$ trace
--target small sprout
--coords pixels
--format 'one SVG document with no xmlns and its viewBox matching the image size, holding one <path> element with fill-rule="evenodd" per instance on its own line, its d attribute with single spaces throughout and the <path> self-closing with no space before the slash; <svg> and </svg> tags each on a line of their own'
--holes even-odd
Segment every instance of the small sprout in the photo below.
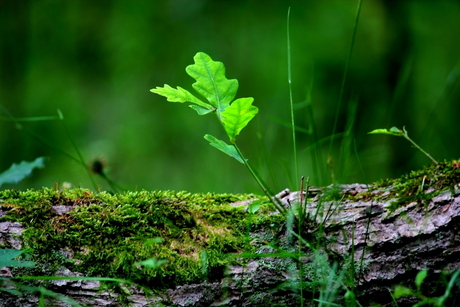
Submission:
<svg viewBox="0 0 460 307">
<path fill-rule="evenodd" d="M 396 127 L 393 127 L 388 130 L 389 129 L 376 129 L 368 133 L 369 134 L 384 134 L 397 136 L 401 136 L 408 140 L 411 144 L 418 149 L 423 153 L 436 164 L 438 164 L 438 161 L 437 161 L 426 152 L 411 139 L 409 138 L 408 133 L 405 129 L 405 127 L 404 126 L 402 130 Z"/>
<path fill-rule="evenodd" d="M 250 97 L 234 99 L 238 88 L 238 81 L 235 79 L 227 79 L 225 75 L 225 65 L 221 62 L 212 60 L 210 56 L 202 52 L 198 52 L 194 57 L 195 63 L 186 67 L 186 73 L 197 81 L 192 84 L 193 89 L 203 98 L 198 97 L 181 87 L 174 88 L 166 84 L 162 87 L 157 87 L 149 91 L 165 97 L 170 102 L 186 103 L 200 115 L 204 115 L 214 113 L 221 124 L 229 140 L 230 144 L 209 134 L 205 134 L 204 138 L 214 147 L 245 165 L 253 177 L 269 199 L 273 199 L 271 194 L 245 158 L 236 143 L 236 139 L 239 134 L 258 113 L 258 108 L 252 105 L 254 99 Z M 276 199 L 272 202 L 281 213 L 287 210 Z"/>
</svg>

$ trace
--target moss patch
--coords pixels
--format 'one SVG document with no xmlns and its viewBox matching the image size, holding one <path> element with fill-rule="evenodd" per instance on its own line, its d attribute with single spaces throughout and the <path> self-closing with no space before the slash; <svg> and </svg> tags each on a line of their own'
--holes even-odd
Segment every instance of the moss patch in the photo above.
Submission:
<svg viewBox="0 0 460 307">
<path fill-rule="evenodd" d="M 44 189 L 40 190 L 17 191 L 9 190 L 0 192 L 0 197 L 3 201 L 1 207 L 9 209 L 7 215 L 0 219 L 21 222 L 26 229 L 21 236 L 26 246 L 33 248 L 32 257 L 38 263 L 49 263 L 51 267 L 41 267 L 42 274 L 53 274 L 62 265 L 73 271 L 80 272 L 88 276 L 99 276 L 123 278 L 144 285 L 162 285 L 166 287 L 222 277 L 224 268 L 229 254 L 252 249 L 248 239 L 248 233 L 253 228 L 268 224 L 278 228 L 283 219 L 267 215 L 251 215 L 245 212 L 244 207 L 237 207 L 229 204 L 237 201 L 259 197 L 251 194 L 234 195 L 226 194 L 192 194 L 184 192 L 158 191 L 154 192 L 142 191 L 112 195 L 106 192 L 96 193 L 83 189 L 61 190 Z M 151 258 L 168 261 L 158 269 L 142 267 L 134 263 Z M 56 206 L 73 209 L 64 214 L 56 211 Z"/>
<path fill-rule="evenodd" d="M 448 190 L 455 192 L 460 190 L 460 167 L 457 161 L 441 162 L 437 164 L 432 164 L 420 170 L 410 172 L 396 179 L 388 179 L 375 183 L 369 191 L 351 196 L 347 194 L 347 199 L 362 200 L 368 200 L 372 199 L 379 200 L 396 199 L 389 208 L 392 211 L 411 202 L 416 202 L 421 205 L 426 205 L 426 200 L 430 200 L 443 191 Z"/>
</svg>

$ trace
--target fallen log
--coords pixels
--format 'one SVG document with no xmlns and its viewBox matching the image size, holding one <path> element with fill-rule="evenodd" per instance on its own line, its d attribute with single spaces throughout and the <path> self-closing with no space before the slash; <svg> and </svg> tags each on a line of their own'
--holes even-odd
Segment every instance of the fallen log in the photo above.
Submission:
<svg viewBox="0 0 460 307">
<path fill-rule="evenodd" d="M 404 285 L 415 288 L 414 279 L 419 270 L 429 269 L 429 273 L 422 289 L 425 296 L 441 296 L 447 287 L 441 281 L 460 268 L 459 220 L 460 216 L 460 171 L 449 163 L 442 164 L 409 174 L 399 179 L 372 185 L 356 184 L 309 188 L 301 192 L 282 191 L 276 196 L 288 210 L 287 218 L 267 203 L 258 203 L 259 210 L 253 214 L 255 202 L 264 198 L 253 195 L 198 194 L 142 191 L 115 195 L 79 190 L 0 191 L 0 244 L 6 248 L 22 249 L 31 247 L 30 258 L 38 264 L 35 270 L 7 267 L 1 269 L 3 293 L 0 297 L 0 306 L 36 306 L 41 298 L 50 306 L 71 306 L 72 302 L 62 300 L 59 295 L 64 295 L 79 304 L 90 306 L 269 306 L 315 306 L 325 302 L 351 306 L 390 305 L 393 301 L 394 285 Z M 70 278 L 30 283 L 27 287 L 17 276 L 62 276 Z M 117 284 L 84 278 L 86 276 L 103 276 L 128 280 Z M 414 297 L 402 297 L 397 300 L 399 306 L 411 306 L 418 299 Z M 451 296 L 445 307 L 455 301 L 458 285 L 450 291 Z M 150 266 L 142 264 L 146 258 L 151 259 Z M 13 290 L 21 291 L 24 295 L 19 297 Z"/>
</svg>

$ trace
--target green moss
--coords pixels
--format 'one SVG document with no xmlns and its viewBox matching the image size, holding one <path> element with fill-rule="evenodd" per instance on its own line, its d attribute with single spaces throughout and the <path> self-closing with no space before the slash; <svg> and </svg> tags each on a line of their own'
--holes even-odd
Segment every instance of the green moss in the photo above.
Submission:
<svg viewBox="0 0 460 307">
<path fill-rule="evenodd" d="M 252 215 L 245 212 L 244 207 L 236 207 L 229 204 L 241 200 L 255 198 L 255 195 L 205 194 L 193 194 L 182 192 L 160 191 L 150 192 L 146 191 L 130 192 L 113 195 L 104 192 L 94 193 L 88 190 L 78 189 L 59 191 L 49 189 L 23 191 L 0 191 L 0 198 L 4 200 L 1 207 L 10 209 L 3 220 L 13 220 L 21 222 L 26 228 L 22 235 L 25 245 L 34 249 L 32 256 L 39 263 L 53 263 L 52 267 L 42 268 L 45 273 L 52 274 L 59 266 L 64 265 L 71 270 L 81 272 L 88 276 L 100 276 L 124 278 L 145 285 L 157 285 L 171 286 L 181 283 L 197 282 L 205 278 L 221 277 L 229 254 L 250 248 L 247 238 L 250 230 L 268 224 L 278 228 L 283 217 Z M 147 269 L 134 264 L 150 258 L 168 261 L 158 269 Z M 63 215 L 58 214 L 54 211 L 53 206 L 74 206 L 74 209 Z M 206 271 L 202 268 L 201 251 L 206 251 Z M 73 251 L 73 257 L 64 257 L 65 251 Z M 152 238 L 163 238 L 159 243 Z"/>
<path fill-rule="evenodd" d="M 428 200 L 430 200 L 441 192 L 447 190 L 460 190 L 460 170 L 456 161 L 450 162 L 442 162 L 430 165 L 420 170 L 410 172 L 396 179 L 386 179 L 372 185 L 372 189 L 366 192 L 357 194 L 352 196 L 347 196 L 347 199 L 364 200 L 381 200 L 396 199 L 389 208 L 391 212 L 402 206 L 412 202 L 416 202 L 421 205 L 426 205 Z"/>
</svg>

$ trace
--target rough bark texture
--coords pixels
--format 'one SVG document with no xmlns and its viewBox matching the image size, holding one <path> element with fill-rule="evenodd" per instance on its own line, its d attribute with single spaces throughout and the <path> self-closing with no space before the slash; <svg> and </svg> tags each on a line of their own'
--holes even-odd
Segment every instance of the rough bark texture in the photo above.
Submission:
<svg viewBox="0 0 460 307">
<path fill-rule="evenodd" d="M 307 211 L 312 222 L 301 231 L 307 235 L 315 235 L 318 225 L 322 224 L 321 238 L 326 242 L 326 248 L 314 253 L 303 243 L 304 256 L 297 260 L 292 257 L 280 256 L 278 250 L 263 243 L 266 238 L 277 239 L 277 246 L 288 252 L 295 253 L 298 249 L 296 237 L 284 228 L 277 234 L 269 234 L 263 230 L 251 234 L 254 244 L 259 244 L 258 257 L 253 255 L 245 265 L 229 264 L 222 279 L 197 284 L 180 286 L 160 293 L 145 295 L 141 289 L 132 287 L 125 289 L 131 293 L 127 300 L 135 307 L 154 306 L 300 306 L 300 296 L 295 286 L 299 279 L 299 262 L 306 271 L 317 265 L 318 257 L 339 262 L 340 266 L 345 266 L 344 260 L 354 253 L 356 268 L 356 291 L 359 295 L 358 300 L 362 306 L 368 306 L 373 302 L 384 305 L 392 302 L 389 289 L 396 284 L 412 285 L 416 273 L 423 269 L 430 269 L 430 276 L 435 283 L 437 274 L 460 269 L 459 221 L 460 217 L 460 190 L 446 190 L 429 200 L 410 202 L 394 210 L 390 210 L 393 199 L 384 197 L 386 192 L 377 190 L 369 192 L 369 186 L 358 184 L 340 186 L 341 195 L 367 195 L 361 199 L 324 200 L 323 189 L 310 189 Z M 67 296 L 82 304 L 92 306 L 122 306 L 114 292 L 99 289 L 100 284 L 96 281 L 71 281 L 61 280 L 52 282 L 48 289 Z M 23 228 L 18 222 L 0 222 L 0 244 L 6 243 L 19 249 L 22 245 L 19 236 Z M 38 296 L 31 295 L 20 297 L 0 291 L 0 306 L 38 306 Z M 298 202 L 300 193 L 286 190 L 277 195 L 286 208 Z M 55 275 L 67 276 L 82 276 L 64 268 Z M 45 306 L 71 306 L 64 302 L 56 300 L 47 302 Z M 3 268 L 0 273 L 5 277 L 11 277 L 13 273 L 9 268 Z M 399 306 L 411 306 L 413 302 L 409 299 L 399 301 Z M 311 303 L 311 295 L 304 292 L 306 306 Z M 326 292 L 332 293 L 335 284 L 331 281 Z M 250 201 L 234 203 L 235 206 L 247 205 Z"/>
</svg>

